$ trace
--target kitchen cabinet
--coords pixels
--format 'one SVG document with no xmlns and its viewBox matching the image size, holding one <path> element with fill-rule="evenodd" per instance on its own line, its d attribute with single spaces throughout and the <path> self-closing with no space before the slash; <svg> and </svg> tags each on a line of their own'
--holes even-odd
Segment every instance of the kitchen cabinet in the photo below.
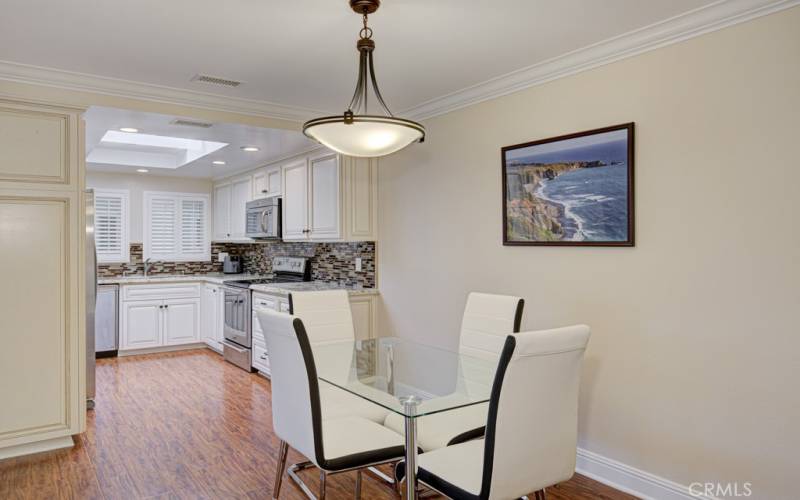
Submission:
<svg viewBox="0 0 800 500">
<path fill-rule="evenodd" d="M 158 285 L 125 285 L 122 290 L 120 342 L 119 351 L 146 349 L 193 344 L 200 342 L 201 305 L 200 286 L 196 284 L 180 284 Z"/>
<path fill-rule="evenodd" d="M 350 304 L 356 340 L 366 340 L 375 337 L 375 333 L 377 329 L 376 323 L 377 319 L 376 302 L 376 296 L 372 295 L 354 295 L 350 297 Z"/>
<path fill-rule="evenodd" d="M 223 331 L 224 319 L 224 297 L 219 285 L 206 284 L 203 288 L 201 304 L 201 338 L 209 347 L 218 352 L 222 352 Z"/>
<path fill-rule="evenodd" d="M 283 239 L 289 241 L 377 241 L 377 164 L 375 159 L 352 158 L 328 152 L 309 156 L 283 165 Z"/>
<path fill-rule="evenodd" d="M 288 164 L 283 167 L 283 181 L 282 236 L 284 240 L 307 240 L 308 184 L 308 167 L 306 158 Z"/>
<path fill-rule="evenodd" d="M 281 171 L 280 167 L 273 167 L 262 169 L 253 174 L 253 199 L 280 195 L 282 191 L 281 182 Z"/>
<path fill-rule="evenodd" d="M 120 341 L 120 350 L 157 347 L 161 345 L 161 317 L 163 301 L 135 301 L 123 303 L 121 336 Z"/>
<path fill-rule="evenodd" d="M 231 184 L 222 184 L 214 187 L 213 198 L 213 241 L 224 241 L 230 238 L 230 216 L 231 188 Z"/>
<path fill-rule="evenodd" d="M 45 93 L 34 98 L 38 103 L 18 101 L 6 94 L 0 101 L 0 250 L 3 262 L 0 296 L 0 335 L 2 342 L 0 367 L 0 459 L 73 446 L 72 436 L 84 432 L 86 417 L 86 383 L 84 328 L 86 313 L 85 280 L 84 171 L 84 134 L 82 116 L 85 109 L 48 102 Z"/>
<path fill-rule="evenodd" d="M 213 216 L 214 227 L 213 236 L 213 241 L 231 241 L 248 242 L 253 240 L 246 237 L 246 204 L 253 199 L 253 176 L 242 177 L 215 185 L 214 189 Z"/>
<path fill-rule="evenodd" d="M 200 312 L 200 299 L 196 298 L 194 299 L 174 299 L 164 301 L 163 308 L 163 345 L 175 345 L 198 342 L 199 338 Z"/>
</svg>

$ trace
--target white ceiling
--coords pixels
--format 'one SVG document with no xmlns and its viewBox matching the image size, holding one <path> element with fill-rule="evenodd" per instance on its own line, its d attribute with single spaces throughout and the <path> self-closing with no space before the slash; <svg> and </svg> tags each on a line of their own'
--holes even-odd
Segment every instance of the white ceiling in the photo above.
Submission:
<svg viewBox="0 0 800 500">
<path fill-rule="evenodd" d="M 341 112 L 349 101 L 355 83 L 357 58 L 354 46 L 361 20 L 349 8 L 346 0 L 305 0 L 292 2 L 272 0 L 146 0 L 124 1 L 3 0 L 0 18 L 0 60 L 275 103 L 315 110 Z M 385 0 L 371 20 L 376 42 L 376 70 L 383 94 L 393 111 L 400 111 L 480 83 L 715 2 L 708 0 Z M 240 88 L 230 89 L 189 81 L 197 72 L 246 82 Z"/>
<path fill-rule="evenodd" d="M 85 113 L 86 131 L 86 151 L 89 156 L 95 149 L 102 150 L 109 155 L 114 151 L 127 153 L 125 157 L 130 159 L 130 165 L 118 165 L 87 162 L 87 170 L 94 171 L 125 173 L 136 173 L 138 168 L 146 167 L 150 172 L 141 175 L 159 175 L 202 178 L 219 178 L 257 167 L 276 160 L 314 148 L 318 145 L 299 132 L 286 130 L 270 129 L 227 123 L 215 123 L 209 128 L 177 125 L 170 123 L 177 118 L 193 120 L 192 118 L 141 112 L 94 106 Z M 186 153 L 170 148 L 153 148 L 149 146 L 115 146 L 113 150 L 99 143 L 107 131 L 116 131 L 124 127 L 136 128 L 143 134 L 228 143 L 227 146 L 177 168 L 171 167 L 157 168 L 148 163 L 155 156 L 169 156 Z M 242 151 L 241 146 L 254 146 L 260 148 L 258 152 Z M 227 165 L 221 166 L 211 164 L 216 160 L 225 161 Z M 140 156 L 143 163 L 137 163 Z"/>
</svg>

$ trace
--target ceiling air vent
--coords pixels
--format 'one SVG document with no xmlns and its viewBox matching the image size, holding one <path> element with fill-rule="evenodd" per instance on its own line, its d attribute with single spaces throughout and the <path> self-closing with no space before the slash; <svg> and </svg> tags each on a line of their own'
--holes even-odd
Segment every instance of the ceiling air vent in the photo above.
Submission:
<svg viewBox="0 0 800 500">
<path fill-rule="evenodd" d="M 195 121 L 183 119 L 178 118 L 171 121 L 170 124 L 180 126 L 184 126 L 204 128 L 210 128 L 213 124 L 211 123 Z"/>
<path fill-rule="evenodd" d="M 243 82 L 218 77 L 200 74 L 198 74 L 191 78 L 191 81 L 195 82 L 199 82 L 211 84 L 234 88 L 240 86 Z"/>
</svg>

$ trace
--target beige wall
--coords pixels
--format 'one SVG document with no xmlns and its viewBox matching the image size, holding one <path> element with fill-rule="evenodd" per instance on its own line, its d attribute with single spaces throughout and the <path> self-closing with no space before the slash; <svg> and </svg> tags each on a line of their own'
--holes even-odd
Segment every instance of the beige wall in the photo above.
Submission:
<svg viewBox="0 0 800 500">
<path fill-rule="evenodd" d="M 789 486 L 798 468 L 800 392 L 797 387 L 800 346 L 800 230 L 800 7 L 779 13 L 445 115 L 428 121 L 428 142 L 382 160 L 380 170 L 380 214 L 379 277 L 388 320 L 396 334 L 454 347 L 466 293 L 471 290 L 517 294 L 527 299 L 523 328 L 534 329 L 577 323 L 589 323 L 593 333 L 585 363 L 580 412 L 580 447 L 686 485 L 694 481 L 752 481 L 755 498 L 796 497 L 796 486 Z M 637 243 L 635 248 L 549 248 L 501 246 L 501 146 L 630 121 L 636 121 L 636 195 Z"/>
<path fill-rule="evenodd" d="M 143 243 L 143 192 L 148 191 L 176 192 L 185 193 L 200 193 L 209 195 L 209 202 L 211 204 L 212 180 L 144 175 L 121 174 L 115 173 L 104 173 L 91 171 L 86 174 L 86 183 L 88 188 L 125 189 L 130 191 L 130 243 Z"/>
</svg>

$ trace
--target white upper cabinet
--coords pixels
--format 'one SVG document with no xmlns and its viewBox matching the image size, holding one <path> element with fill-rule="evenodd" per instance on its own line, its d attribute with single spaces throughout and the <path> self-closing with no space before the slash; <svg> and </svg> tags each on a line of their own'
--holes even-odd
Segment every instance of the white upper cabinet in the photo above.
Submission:
<svg viewBox="0 0 800 500">
<path fill-rule="evenodd" d="M 246 204 L 253 199 L 253 176 L 243 177 L 217 184 L 214 188 L 213 218 L 214 222 L 213 241 L 251 241 L 246 236 L 245 226 L 246 218 Z"/>
<path fill-rule="evenodd" d="M 253 174 L 253 199 L 276 196 L 281 194 L 281 171 L 280 167 L 271 167 L 262 169 Z"/>
<path fill-rule="evenodd" d="M 230 214 L 231 184 L 225 184 L 214 187 L 213 211 L 213 240 L 218 241 L 224 241 L 230 238 Z"/>
<path fill-rule="evenodd" d="M 246 240 L 246 203 L 252 200 L 252 186 L 250 176 L 242 179 L 237 180 L 232 183 L 231 202 L 231 221 L 230 228 L 231 238 L 235 240 Z"/>
<path fill-rule="evenodd" d="M 303 240 L 308 239 L 308 229 L 307 225 L 308 215 L 308 164 L 306 158 L 283 166 L 283 221 L 282 236 L 284 240 Z"/>
<path fill-rule="evenodd" d="M 282 239 L 288 241 L 377 241 L 377 160 L 347 157 L 326 150 L 295 158 L 280 165 L 260 168 L 249 175 L 222 181 L 214 185 L 213 220 L 213 241 L 248 242 L 253 241 L 246 237 L 246 202 L 256 199 L 282 195 Z"/>
<path fill-rule="evenodd" d="M 339 156 L 333 153 L 321 156 L 313 157 L 309 160 L 309 171 L 310 179 L 309 188 L 310 204 L 308 226 L 310 239 L 335 240 L 341 238 L 340 195 L 340 179 Z"/>
</svg>

